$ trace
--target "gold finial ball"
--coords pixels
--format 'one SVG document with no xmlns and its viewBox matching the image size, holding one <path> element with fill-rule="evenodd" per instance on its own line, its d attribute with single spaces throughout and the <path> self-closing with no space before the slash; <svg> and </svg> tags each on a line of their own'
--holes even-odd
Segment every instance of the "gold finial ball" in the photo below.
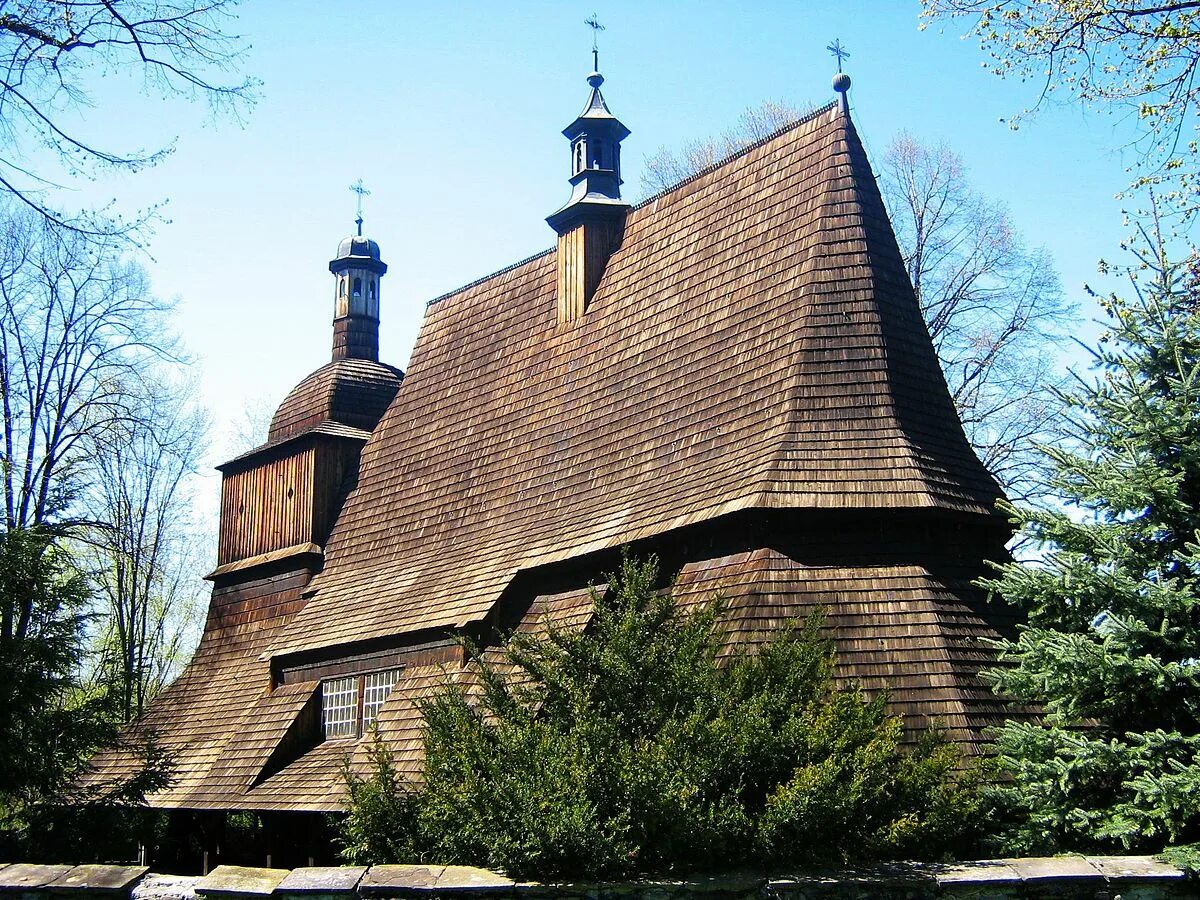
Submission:
<svg viewBox="0 0 1200 900">
<path fill-rule="evenodd" d="M 851 85 L 851 79 L 846 73 L 838 72 L 832 80 L 832 87 L 836 92 L 844 94 L 848 91 Z"/>
</svg>

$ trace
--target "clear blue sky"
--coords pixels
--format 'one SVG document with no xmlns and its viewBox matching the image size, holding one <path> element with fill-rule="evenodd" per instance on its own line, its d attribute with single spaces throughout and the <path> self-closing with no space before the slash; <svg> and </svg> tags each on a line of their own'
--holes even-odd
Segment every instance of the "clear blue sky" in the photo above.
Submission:
<svg viewBox="0 0 1200 900">
<path fill-rule="evenodd" d="M 876 162 L 895 133 L 905 129 L 923 142 L 947 141 L 965 160 L 975 187 L 1009 204 L 1014 222 L 1030 242 L 1052 251 L 1069 294 L 1079 300 L 1100 256 L 1112 258 L 1125 231 L 1114 195 L 1127 182 L 1115 118 L 1070 107 L 1046 108 L 1015 133 L 999 121 L 1036 99 L 1035 86 L 999 80 L 981 69 L 982 53 L 957 22 L 918 31 L 917 0 L 862 0 L 734 3 L 556 2 L 311 2 L 307 0 L 248 0 L 236 27 L 252 45 L 243 67 L 264 82 L 262 98 L 241 127 L 229 121 L 206 125 L 203 107 L 143 100 L 117 77 L 107 82 L 84 125 L 100 143 L 155 145 L 178 137 L 176 153 L 152 170 L 94 185 L 79 196 L 117 196 L 125 209 L 170 200 L 147 262 L 156 292 L 179 300 L 178 326 L 194 357 L 220 449 L 223 429 L 256 397 L 277 403 L 293 384 L 328 359 L 333 281 L 325 267 L 339 240 L 353 229 L 352 182 L 361 176 L 369 188 L 365 232 L 378 240 L 390 269 L 383 283 L 382 357 L 404 367 L 428 299 L 551 245 L 553 235 L 543 219 L 566 199 L 568 151 L 560 132 L 585 101 L 591 39 L 583 20 L 595 10 L 607 28 L 600 38 L 608 104 L 633 132 L 624 145 L 628 194 L 637 195 L 643 159 L 659 148 L 721 131 L 747 107 L 768 99 L 824 104 L 835 65 L 825 47 L 836 36 L 848 47 L 855 121 Z"/>
</svg>

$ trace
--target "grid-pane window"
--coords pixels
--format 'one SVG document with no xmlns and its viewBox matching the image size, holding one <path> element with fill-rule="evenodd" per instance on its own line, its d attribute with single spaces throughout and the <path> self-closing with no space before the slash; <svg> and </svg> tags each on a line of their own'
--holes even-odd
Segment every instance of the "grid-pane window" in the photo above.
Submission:
<svg viewBox="0 0 1200 900">
<path fill-rule="evenodd" d="M 356 675 L 349 677 L 329 680 L 322 683 L 322 715 L 325 738 L 352 737 L 357 736 L 358 701 L 359 679 Z"/>
<path fill-rule="evenodd" d="M 363 724 L 364 730 L 370 728 L 377 719 L 379 710 L 399 677 L 399 669 L 393 669 L 364 676 L 363 710 Z"/>
</svg>

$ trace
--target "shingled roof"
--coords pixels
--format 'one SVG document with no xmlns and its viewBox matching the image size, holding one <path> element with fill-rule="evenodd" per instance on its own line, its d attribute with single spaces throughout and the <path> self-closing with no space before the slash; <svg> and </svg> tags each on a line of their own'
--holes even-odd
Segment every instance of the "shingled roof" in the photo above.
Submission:
<svg viewBox="0 0 1200 900">
<path fill-rule="evenodd" d="M 374 427 L 394 396 L 403 376 L 400 370 L 373 360 L 353 358 L 334 359 L 307 376 L 290 392 L 274 413 L 268 434 L 268 444 L 294 436 L 320 424 L 331 423 L 368 430 Z"/>
<path fill-rule="evenodd" d="M 429 306 L 404 383 L 363 453 L 360 481 L 332 533 L 312 600 L 283 633 L 273 652 L 282 654 L 430 629 L 461 627 L 485 617 L 518 572 L 746 509 L 927 508 L 989 516 L 1000 491 L 964 439 L 863 148 L 849 116 L 833 104 L 633 211 L 586 316 L 564 326 L 555 321 L 555 255 L 543 254 L 437 300 Z"/>
</svg>

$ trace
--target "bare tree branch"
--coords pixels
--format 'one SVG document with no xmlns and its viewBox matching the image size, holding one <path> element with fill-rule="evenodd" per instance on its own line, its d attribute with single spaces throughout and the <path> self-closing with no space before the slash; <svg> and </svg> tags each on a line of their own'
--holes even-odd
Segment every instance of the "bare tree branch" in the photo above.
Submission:
<svg viewBox="0 0 1200 900">
<path fill-rule="evenodd" d="M 65 174 L 90 176 L 103 167 L 134 171 L 156 163 L 172 150 L 169 140 L 157 149 L 144 150 L 103 147 L 93 143 L 77 125 L 75 113 L 93 104 L 88 88 L 94 71 L 99 68 L 140 74 L 146 87 L 163 98 L 206 99 L 213 113 L 238 115 L 253 101 L 258 82 L 240 75 L 225 81 L 223 77 L 235 71 L 246 50 L 240 38 L 228 32 L 237 0 L 34 0 L 22 3 L 0 2 L 0 141 L 6 149 L 0 164 L 0 192 L 13 196 L 60 227 L 67 227 L 93 238 L 135 235 L 151 215 L 143 214 L 126 221 L 95 213 L 80 220 L 56 208 L 46 196 L 44 186 L 57 182 L 21 162 L 47 150 L 57 158 Z"/>
<path fill-rule="evenodd" d="M 170 307 L 151 297 L 143 270 L 120 256 L 121 241 L 88 238 L 11 204 L 0 208 L 0 406 L 4 415 L 0 475 L 4 496 L 4 532 L 57 523 L 103 519 L 104 509 L 94 506 L 96 485 L 111 472 L 112 454 L 127 446 L 135 434 L 156 434 L 163 426 L 158 406 L 148 401 L 163 380 L 163 368 L 179 361 L 173 339 L 163 324 Z M 22 637 L 29 607 L 4 611 L 4 637 Z"/>
<path fill-rule="evenodd" d="M 1014 499 L 1028 500 L 1036 498 L 1042 457 L 1036 445 L 1052 440 L 1062 408 L 1056 393 L 1062 377 L 1055 369 L 1056 351 L 1075 312 L 1065 299 L 1048 253 L 1026 248 L 1001 205 L 989 202 L 972 190 L 962 160 L 946 146 L 926 147 L 903 133 L 890 144 L 880 171 L 881 187 L 909 273 L 964 428 L 979 457 Z"/>
<path fill-rule="evenodd" d="M 746 146 L 767 137 L 812 110 L 801 109 L 783 101 L 767 101 L 743 112 L 734 126 L 717 137 L 696 140 L 684 145 L 680 153 L 663 146 L 645 162 L 641 186 L 643 195 L 648 196 L 666 189 L 731 155 Z"/>
<path fill-rule="evenodd" d="M 118 692 L 123 720 L 132 721 L 176 672 L 195 635 L 203 583 L 196 575 L 204 561 L 199 558 L 198 524 L 192 520 L 190 484 L 202 450 L 206 422 L 190 402 L 191 389 L 151 384 L 141 403 L 152 429 L 139 422 L 125 428 L 97 464 L 97 477 L 88 495 L 88 503 L 100 520 L 80 536 L 81 558 L 89 565 L 103 609 L 96 679 Z"/>
</svg>

